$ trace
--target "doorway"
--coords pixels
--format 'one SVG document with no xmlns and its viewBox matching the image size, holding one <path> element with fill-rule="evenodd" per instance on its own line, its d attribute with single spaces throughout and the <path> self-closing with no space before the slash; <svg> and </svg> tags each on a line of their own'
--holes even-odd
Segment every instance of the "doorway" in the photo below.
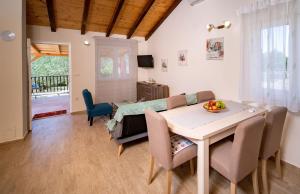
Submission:
<svg viewBox="0 0 300 194">
<path fill-rule="evenodd" d="M 44 43 L 31 43 L 31 49 L 30 47 L 31 57 L 30 75 L 31 97 L 31 112 L 33 120 L 38 119 L 65 114 L 70 112 L 70 60 L 69 53 L 70 49 L 68 44 Z"/>
</svg>

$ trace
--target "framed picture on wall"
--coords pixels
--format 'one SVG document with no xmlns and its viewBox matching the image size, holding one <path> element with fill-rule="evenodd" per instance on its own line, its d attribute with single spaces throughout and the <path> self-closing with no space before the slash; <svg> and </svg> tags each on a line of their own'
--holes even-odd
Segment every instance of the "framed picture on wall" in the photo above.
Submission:
<svg viewBox="0 0 300 194">
<path fill-rule="evenodd" d="M 188 65 L 187 56 L 187 50 L 179 50 L 178 53 L 178 63 L 180 66 L 184 66 Z"/>
<path fill-rule="evenodd" d="M 161 71 L 163 72 L 167 72 L 168 70 L 168 59 L 161 59 Z"/>
<path fill-rule="evenodd" d="M 224 58 L 224 38 L 216 38 L 212 39 L 208 39 L 206 44 L 207 56 L 207 60 L 223 60 Z"/>
</svg>

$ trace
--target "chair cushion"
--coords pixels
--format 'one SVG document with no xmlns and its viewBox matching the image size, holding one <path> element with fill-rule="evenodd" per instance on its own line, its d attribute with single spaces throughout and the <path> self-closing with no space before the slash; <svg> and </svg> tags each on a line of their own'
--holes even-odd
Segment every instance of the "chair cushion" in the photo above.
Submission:
<svg viewBox="0 0 300 194">
<path fill-rule="evenodd" d="M 193 143 L 187 139 L 181 136 L 177 135 L 172 135 L 171 138 L 171 145 L 173 160 L 173 168 L 174 168 L 188 161 L 197 156 L 197 146 Z"/>
<path fill-rule="evenodd" d="M 95 104 L 93 109 L 90 112 L 91 115 L 89 116 L 99 116 L 103 115 L 112 114 L 112 106 L 110 104 L 106 103 L 102 103 L 98 104 Z"/>
<path fill-rule="evenodd" d="M 187 106 L 188 105 L 198 104 L 197 103 L 197 94 L 193 93 L 195 94 L 190 94 L 186 95 Z"/>
<path fill-rule="evenodd" d="M 216 170 L 221 174 L 228 179 L 230 179 L 230 170 L 231 156 L 232 142 L 227 140 L 228 141 L 222 141 L 211 146 L 210 151 L 210 166 Z"/>
<path fill-rule="evenodd" d="M 175 135 L 175 134 L 171 136 L 171 142 L 172 154 L 173 156 L 182 150 L 193 144 L 191 141 L 179 135 Z"/>
</svg>

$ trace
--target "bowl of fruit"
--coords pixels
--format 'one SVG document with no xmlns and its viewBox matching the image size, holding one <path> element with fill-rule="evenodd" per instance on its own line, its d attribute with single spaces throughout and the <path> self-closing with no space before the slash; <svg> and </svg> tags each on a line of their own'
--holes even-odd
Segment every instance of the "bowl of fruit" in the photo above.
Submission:
<svg viewBox="0 0 300 194">
<path fill-rule="evenodd" d="M 225 109 L 226 109 L 225 103 L 224 102 L 219 100 L 215 101 L 216 100 L 211 100 L 209 101 L 203 105 L 203 108 L 210 112 L 216 113 L 221 111 Z"/>
</svg>

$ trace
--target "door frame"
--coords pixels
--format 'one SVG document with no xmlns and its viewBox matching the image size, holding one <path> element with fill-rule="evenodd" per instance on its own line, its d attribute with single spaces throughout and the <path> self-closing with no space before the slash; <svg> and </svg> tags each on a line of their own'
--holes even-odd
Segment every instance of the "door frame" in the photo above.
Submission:
<svg viewBox="0 0 300 194">
<path fill-rule="evenodd" d="M 28 81 L 28 131 L 32 131 L 32 101 L 31 99 L 32 95 L 32 91 L 31 74 L 31 43 L 31 39 L 29 38 L 27 38 L 26 47 L 27 57 L 27 61 Z"/>
<path fill-rule="evenodd" d="M 69 70 L 69 113 L 72 113 L 72 95 L 73 97 L 72 90 L 72 69 L 71 52 L 71 43 L 69 42 L 50 41 L 37 41 L 30 39 L 30 49 L 32 43 L 35 44 L 56 44 L 67 45 L 69 54 L 68 52 L 69 64 L 68 62 Z M 32 104 L 31 102 L 32 98 L 32 94 L 31 87 L 32 89 L 31 76 L 31 65 L 32 63 L 30 59 L 30 64 L 28 65 L 29 71 L 28 75 L 29 83 L 30 86 L 28 87 L 30 88 L 29 93 L 29 99 L 30 103 L 29 107 L 30 117 L 30 124 L 31 126 L 32 118 Z M 30 58 L 31 60 L 31 56 L 30 54 Z"/>
</svg>

